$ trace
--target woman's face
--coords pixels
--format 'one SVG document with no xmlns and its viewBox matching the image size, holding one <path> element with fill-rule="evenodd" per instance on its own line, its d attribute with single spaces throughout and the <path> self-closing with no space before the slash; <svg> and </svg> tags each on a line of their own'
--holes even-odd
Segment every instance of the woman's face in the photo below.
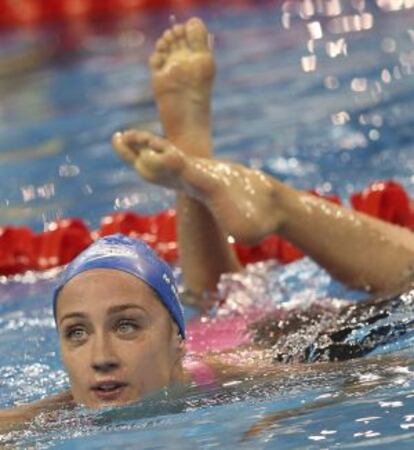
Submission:
<svg viewBox="0 0 414 450">
<path fill-rule="evenodd" d="M 59 295 L 57 306 L 57 319 L 62 357 L 70 378 L 72 393 L 76 402 L 94 408 L 106 405 L 121 405 L 137 401 L 147 394 L 158 390 L 174 381 L 179 381 L 182 376 L 181 360 L 185 352 L 184 345 L 169 314 L 152 289 L 134 276 L 124 272 L 108 269 L 95 269 L 79 274 L 65 285 Z"/>
</svg>

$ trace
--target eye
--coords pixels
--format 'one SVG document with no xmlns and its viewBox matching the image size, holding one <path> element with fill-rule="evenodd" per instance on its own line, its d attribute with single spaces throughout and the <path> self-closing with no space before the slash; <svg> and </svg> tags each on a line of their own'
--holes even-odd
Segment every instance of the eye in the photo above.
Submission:
<svg viewBox="0 0 414 450">
<path fill-rule="evenodd" d="M 87 333 L 85 329 L 81 327 L 71 327 L 65 331 L 65 337 L 69 340 L 75 342 L 81 342 L 85 340 L 87 336 Z"/>
<path fill-rule="evenodd" d="M 116 330 L 119 334 L 126 335 L 134 332 L 138 330 L 138 326 L 135 322 L 131 321 L 121 320 L 123 321 L 118 322 L 116 326 Z"/>
</svg>

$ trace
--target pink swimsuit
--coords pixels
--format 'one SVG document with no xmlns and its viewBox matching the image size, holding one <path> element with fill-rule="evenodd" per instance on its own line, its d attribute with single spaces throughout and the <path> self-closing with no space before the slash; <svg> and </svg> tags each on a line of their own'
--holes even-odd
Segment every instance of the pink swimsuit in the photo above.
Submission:
<svg viewBox="0 0 414 450">
<path fill-rule="evenodd" d="M 190 372 L 193 382 L 199 387 L 213 386 L 216 385 L 216 376 L 213 369 L 206 363 L 202 360 L 189 356 L 184 361 L 184 367 Z"/>
<path fill-rule="evenodd" d="M 189 352 L 201 353 L 210 352 L 218 352 L 236 348 L 242 345 L 248 344 L 252 341 L 249 331 L 248 326 L 254 319 L 251 314 L 247 315 L 239 315 L 219 317 L 215 318 L 203 317 L 191 320 L 187 326 L 187 348 Z"/>
<path fill-rule="evenodd" d="M 199 317 L 190 321 L 187 325 L 187 336 L 186 343 L 189 354 L 184 361 L 184 366 L 191 374 L 194 382 L 199 386 L 214 385 L 216 382 L 216 377 L 212 368 L 202 360 L 202 353 L 217 352 L 233 349 L 251 343 L 251 337 L 249 331 L 248 326 L 257 316 L 257 314 L 247 314 L 245 315 L 237 315 L 212 318 L 208 317 Z"/>
</svg>

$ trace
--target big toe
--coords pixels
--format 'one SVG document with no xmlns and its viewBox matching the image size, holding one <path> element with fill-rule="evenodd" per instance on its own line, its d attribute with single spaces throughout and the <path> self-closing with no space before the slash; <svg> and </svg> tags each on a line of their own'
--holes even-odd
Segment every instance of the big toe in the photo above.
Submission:
<svg viewBox="0 0 414 450">
<path fill-rule="evenodd" d="M 186 23 L 185 28 L 187 41 L 192 50 L 199 51 L 204 51 L 208 50 L 208 31 L 204 23 L 201 19 L 197 18 L 192 18 Z"/>
<path fill-rule="evenodd" d="M 118 132 L 113 135 L 112 140 L 112 144 L 114 148 L 120 157 L 126 162 L 130 164 L 134 163 L 135 157 L 135 153 L 129 146 L 125 144 L 122 133 Z"/>
</svg>

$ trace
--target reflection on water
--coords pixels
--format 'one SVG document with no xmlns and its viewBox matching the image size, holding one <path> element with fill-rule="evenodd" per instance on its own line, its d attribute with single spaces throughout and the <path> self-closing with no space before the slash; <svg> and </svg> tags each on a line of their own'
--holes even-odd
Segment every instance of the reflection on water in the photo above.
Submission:
<svg viewBox="0 0 414 450">
<path fill-rule="evenodd" d="M 406 3 L 330 1 L 287 1 L 277 8 L 268 4 L 258 8 L 253 22 L 244 12 L 208 11 L 203 13 L 214 34 L 219 71 L 213 100 L 215 115 L 215 142 L 218 155 L 241 161 L 266 170 L 302 188 L 318 188 L 323 192 L 337 191 L 344 197 L 365 186 L 374 178 L 396 178 L 413 193 L 412 126 L 412 91 L 413 52 L 412 8 Z M 28 51 L 52 47 L 50 51 L 29 68 L 15 68 L 13 73 L 1 77 L 0 139 L 1 163 L 0 171 L 16 173 L 14 179 L 0 178 L 1 202 L 7 214 L 2 222 L 29 223 L 38 229 L 44 229 L 44 223 L 63 216 L 82 216 L 96 228 L 100 217 L 114 209 L 137 208 L 143 212 L 151 212 L 172 204 L 174 197 L 161 188 L 149 187 L 140 181 L 113 156 L 109 139 L 113 131 L 133 125 L 156 131 L 160 128 L 152 99 L 146 61 L 159 30 L 168 23 L 168 14 L 131 17 L 125 22 L 67 24 L 64 28 L 29 32 L 3 33 L 0 48 L 0 61 L 10 68 L 9 56 L 17 54 L 25 61 Z M 365 14 L 372 17 L 372 29 L 337 30 L 331 22 Z M 54 185 L 53 200 L 22 192 L 23 186 L 37 186 Z M 30 160 L 30 173 L 25 168 L 25 160 Z M 46 214 L 38 214 L 41 207 Z"/>
<path fill-rule="evenodd" d="M 340 363 L 292 364 L 277 364 L 264 372 L 258 367 L 254 376 L 229 378 L 220 386 L 211 386 L 202 392 L 194 388 L 166 390 L 139 404 L 100 412 L 91 412 L 80 408 L 37 418 L 25 432 L 9 433 L 0 438 L 3 443 L 19 443 L 23 447 L 35 439 L 43 449 L 58 444 L 72 449 L 74 445 L 98 448 L 104 443 L 101 437 L 103 431 L 122 448 L 136 439 L 142 440 L 142 448 L 150 447 L 150 441 L 156 439 L 161 447 L 173 439 L 177 448 L 185 443 L 191 433 L 189 448 L 199 445 L 202 439 L 208 439 L 211 444 L 233 445 L 243 439 L 242 447 L 250 448 L 252 440 L 259 442 L 271 441 L 294 448 L 319 439 L 331 444 L 376 437 L 369 430 L 396 440 L 402 430 L 409 431 L 410 422 L 406 418 L 413 414 L 410 398 L 414 395 L 413 364 L 410 339 L 400 340 L 396 339 L 391 347 L 381 347 L 379 354 Z M 2 314 L 0 322 L 1 385 L 0 400 L 2 405 L 9 405 L 15 401 L 30 400 L 66 388 L 69 381 L 59 365 L 55 328 L 48 297 L 51 282 L 47 279 L 33 283 L 33 278 L 24 282 L 10 282 L 2 286 Z M 276 305 L 291 313 L 299 311 L 305 312 L 318 304 L 332 312 L 334 305 L 361 296 L 356 292 L 346 292 L 342 286 L 330 280 L 326 273 L 309 260 L 305 259 L 289 266 L 280 267 L 271 263 L 250 266 L 245 274 L 223 278 L 220 288 L 229 298 L 229 303 L 216 313 L 218 318 L 240 314 L 251 300 L 268 310 Z M 306 345 L 296 339 L 297 352 Z M 232 425 L 229 429 L 224 425 L 231 417 Z M 404 316 L 408 321 L 410 313 L 407 309 Z"/>
<path fill-rule="evenodd" d="M 307 0 L 268 4 L 246 10 L 201 10 L 214 35 L 219 70 L 214 100 L 216 154 L 261 168 L 301 188 L 317 188 L 322 192 L 337 192 L 344 198 L 374 179 L 394 177 L 414 196 L 413 121 L 414 5 L 411 1 Z M 160 128 L 150 90 L 146 59 L 160 30 L 168 24 L 168 11 L 159 15 L 131 16 L 125 22 L 67 24 L 64 28 L 2 33 L 0 44 L 0 201 L 3 223 L 28 223 L 39 230 L 58 217 L 82 216 L 95 228 L 102 216 L 115 209 L 134 209 L 144 213 L 172 205 L 173 194 L 144 184 L 112 154 L 109 138 L 114 130 L 132 125 L 156 130 Z M 231 380 L 209 391 L 164 392 L 142 404 L 97 413 L 81 410 L 62 412 L 52 421 L 40 416 L 25 431 L 0 437 L 0 442 L 27 447 L 35 440 L 37 448 L 105 448 L 110 441 L 111 448 L 143 447 L 194 448 L 223 447 L 342 448 L 371 445 L 377 448 L 395 442 L 398 448 L 410 447 L 414 417 L 412 399 L 414 395 L 411 332 L 376 349 L 379 354 L 338 364 L 278 365 L 265 376 Z M 68 384 L 60 363 L 49 297 L 51 283 L 47 275 L 40 280 L 31 273 L 12 282 L 0 278 L 0 404 L 4 406 L 57 392 Z M 361 299 L 361 294 L 347 291 L 306 258 L 284 269 L 271 263 L 250 267 L 244 276 L 223 278 L 219 289 L 228 302 L 216 314 L 220 320 L 253 306 L 265 311 L 278 307 L 291 312 L 316 306 L 330 310 L 332 318 L 341 302 Z M 400 316 L 394 315 L 389 321 L 412 321 L 409 304 Z M 300 339 L 286 343 L 302 350 L 305 345 Z"/>
<path fill-rule="evenodd" d="M 184 392 L 165 391 L 139 404 L 96 412 L 87 411 L 80 408 L 73 411 L 64 411 L 47 418 L 43 416 L 38 417 L 26 432 L 11 432 L 2 438 L 2 443 L 18 442 L 22 447 L 35 439 L 40 449 L 58 444 L 64 448 L 75 448 L 86 445 L 90 448 L 102 448 L 106 441 L 116 448 L 133 444 L 133 439 L 138 439 L 142 448 L 151 448 L 151 438 L 161 447 L 173 442 L 173 448 L 193 448 L 206 440 L 212 445 L 238 445 L 245 448 L 271 441 L 288 448 L 297 448 L 308 445 L 313 441 L 323 440 L 326 445 L 356 444 L 364 439 L 389 435 L 388 439 L 398 442 L 404 437 L 400 434 L 412 427 L 413 413 L 410 400 L 413 396 L 413 361 L 403 355 L 390 358 L 374 358 L 352 361 L 345 364 L 317 365 L 309 366 L 307 370 L 293 366 L 286 366 L 263 378 L 257 377 L 210 390 L 208 395 L 191 390 Z M 386 394 L 391 391 L 395 394 L 391 399 Z M 388 442 L 383 439 L 374 442 Z"/>
</svg>

